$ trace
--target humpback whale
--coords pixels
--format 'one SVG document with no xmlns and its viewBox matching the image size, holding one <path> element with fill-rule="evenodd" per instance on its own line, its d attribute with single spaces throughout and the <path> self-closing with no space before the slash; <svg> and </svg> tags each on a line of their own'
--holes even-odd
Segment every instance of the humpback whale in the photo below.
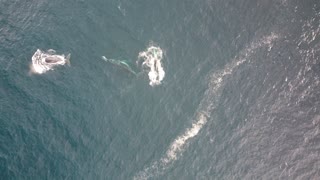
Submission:
<svg viewBox="0 0 320 180">
<path fill-rule="evenodd" d="M 55 63 L 60 63 L 58 62 L 62 60 L 61 59 L 53 57 L 47 57 L 46 59 L 45 57 L 45 62 L 48 63 L 54 64 Z"/>
<path fill-rule="evenodd" d="M 66 65 L 64 64 L 70 65 L 70 55 L 69 53 L 66 57 L 64 54 L 60 55 L 56 54 L 55 50 L 50 49 L 46 52 L 42 51 L 39 49 L 37 49 L 37 50 L 32 57 L 31 71 L 35 73 L 41 74 L 47 72 L 45 71 L 51 70 L 55 67 L 57 66 Z"/>
<path fill-rule="evenodd" d="M 105 62 L 110 62 L 112 64 L 120 67 L 126 70 L 132 74 L 137 75 L 137 73 L 128 65 L 130 64 L 128 64 L 123 60 L 108 59 L 104 56 L 102 56 L 102 60 L 107 61 Z"/>
</svg>

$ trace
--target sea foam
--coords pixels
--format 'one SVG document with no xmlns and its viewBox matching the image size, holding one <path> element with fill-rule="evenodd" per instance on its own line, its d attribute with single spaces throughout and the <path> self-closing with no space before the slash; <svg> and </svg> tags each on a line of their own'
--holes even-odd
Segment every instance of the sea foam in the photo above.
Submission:
<svg viewBox="0 0 320 180">
<path fill-rule="evenodd" d="M 197 136 L 201 129 L 205 126 L 209 119 L 211 114 L 214 110 L 221 95 L 222 88 L 225 83 L 227 77 L 233 73 L 238 67 L 248 61 L 248 59 L 251 55 L 255 53 L 256 49 L 263 47 L 272 48 L 274 40 L 278 39 L 278 34 L 272 33 L 271 35 L 260 38 L 252 43 L 239 53 L 239 55 L 237 56 L 222 69 L 215 72 L 210 73 L 209 76 L 208 87 L 204 94 L 204 96 L 199 105 L 196 112 L 197 112 L 192 123 L 191 127 L 186 129 L 183 133 L 175 138 L 170 145 L 167 150 L 165 154 L 157 161 L 155 161 L 150 165 L 145 168 L 133 177 L 137 180 L 144 179 L 149 179 L 155 176 L 161 175 L 167 169 L 180 157 L 187 146 L 189 141 L 196 136 Z"/>
<path fill-rule="evenodd" d="M 152 45 L 149 47 L 144 51 L 139 53 L 138 59 L 137 63 L 138 62 L 141 60 L 143 61 L 142 63 L 142 67 L 146 67 L 148 70 L 149 84 L 152 86 L 160 85 L 165 76 L 165 72 L 161 62 L 163 58 L 163 52 L 161 48 L 156 46 L 152 46 Z"/>
</svg>

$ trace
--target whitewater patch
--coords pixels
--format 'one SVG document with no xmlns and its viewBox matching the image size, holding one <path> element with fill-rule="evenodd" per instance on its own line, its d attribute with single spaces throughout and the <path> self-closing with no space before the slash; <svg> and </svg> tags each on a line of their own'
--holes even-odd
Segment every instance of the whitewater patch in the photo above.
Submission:
<svg viewBox="0 0 320 180">
<path fill-rule="evenodd" d="M 66 64 L 70 65 L 70 54 L 69 54 L 66 56 L 63 54 L 60 55 L 56 54 L 56 51 L 51 49 L 47 51 L 46 52 L 39 49 L 37 49 L 37 50 L 32 57 L 32 62 L 30 66 L 30 71 L 31 73 L 42 74 L 50 70 L 52 70 L 57 66 L 62 66 Z"/>
<path fill-rule="evenodd" d="M 167 169 L 181 156 L 183 152 L 186 148 L 190 139 L 198 135 L 201 129 L 205 126 L 209 119 L 211 114 L 216 107 L 218 101 L 221 95 L 222 87 L 226 80 L 233 72 L 239 66 L 248 61 L 247 59 L 255 52 L 255 50 L 261 47 L 268 47 L 268 51 L 272 50 L 273 41 L 279 38 L 277 34 L 272 33 L 271 35 L 263 37 L 251 43 L 244 50 L 240 51 L 239 55 L 236 57 L 221 70 L 216 72 L 209 73 L 209 78 L 208 87 L 204 94 L 203 98 L 200 103 L 196 112 L 195 119 L 192 124 L 190 128 L 186 129 L 182 134 L 173 140 L 165 154 L 160 160 L 154 162 L 149 166 L 144 169 L 134 176 L 134 179 L 148 179 L 152 177 L 161 175 Z"/>
<path fill-rule="evenodd" d="M 151 45 L 144 51 L 139 53 L 137 64 L 142 60 L 142 67 L 148 70 L 149 84 L 152 86 L 160 85 L 165 76 L 165 72 L 161 62 L 163 58 L 163 52 L 161 48 L 156 46 Z"/>
</svg>

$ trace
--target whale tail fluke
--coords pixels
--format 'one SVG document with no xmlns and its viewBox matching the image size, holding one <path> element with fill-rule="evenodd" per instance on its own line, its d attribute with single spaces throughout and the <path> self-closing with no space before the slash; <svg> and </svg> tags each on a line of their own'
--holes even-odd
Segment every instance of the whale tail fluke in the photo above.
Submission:
<svg viewBox="0 0 320 180">
<path fill-rule="evenodd" d="M 71 54 L 69 53 L 66 58 L 66 63 L 69 67 L 71 65 L 70 62 L 70 60 Z"/>
</svg>

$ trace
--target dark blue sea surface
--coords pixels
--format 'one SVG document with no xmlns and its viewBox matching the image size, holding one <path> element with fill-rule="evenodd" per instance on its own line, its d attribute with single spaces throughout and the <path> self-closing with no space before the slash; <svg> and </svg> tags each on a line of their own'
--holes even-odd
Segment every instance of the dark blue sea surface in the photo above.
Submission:
<svg viewBox="0 0 320 180">
<path fill-rule="evenodd" d="M 28 1 L 14 0 L 0 0 L 0 179 L 76 179 L 94 180 L 103 179 L 285 179 L 320 179 L 320 0 L 200 0 L 196 1 L 114 0 L 69 0 L 32 0 Z M 60 54 L 71 54 L 71 66 L 61 66 L 42 74 L 30 74 L 31 58 L 37 49 L 54 49 Z M 149 86 L 148 70 L 136 66 L 139 54 L 152 46 L 160 47 L 164 54 L 162 62 L 165 73 L 163 81 L 158 86 Z M 116 59 L 123 59 L 140 72 L 135 76 L 122 68 L 101 60 L 101 56 Z"/>
</svg>

